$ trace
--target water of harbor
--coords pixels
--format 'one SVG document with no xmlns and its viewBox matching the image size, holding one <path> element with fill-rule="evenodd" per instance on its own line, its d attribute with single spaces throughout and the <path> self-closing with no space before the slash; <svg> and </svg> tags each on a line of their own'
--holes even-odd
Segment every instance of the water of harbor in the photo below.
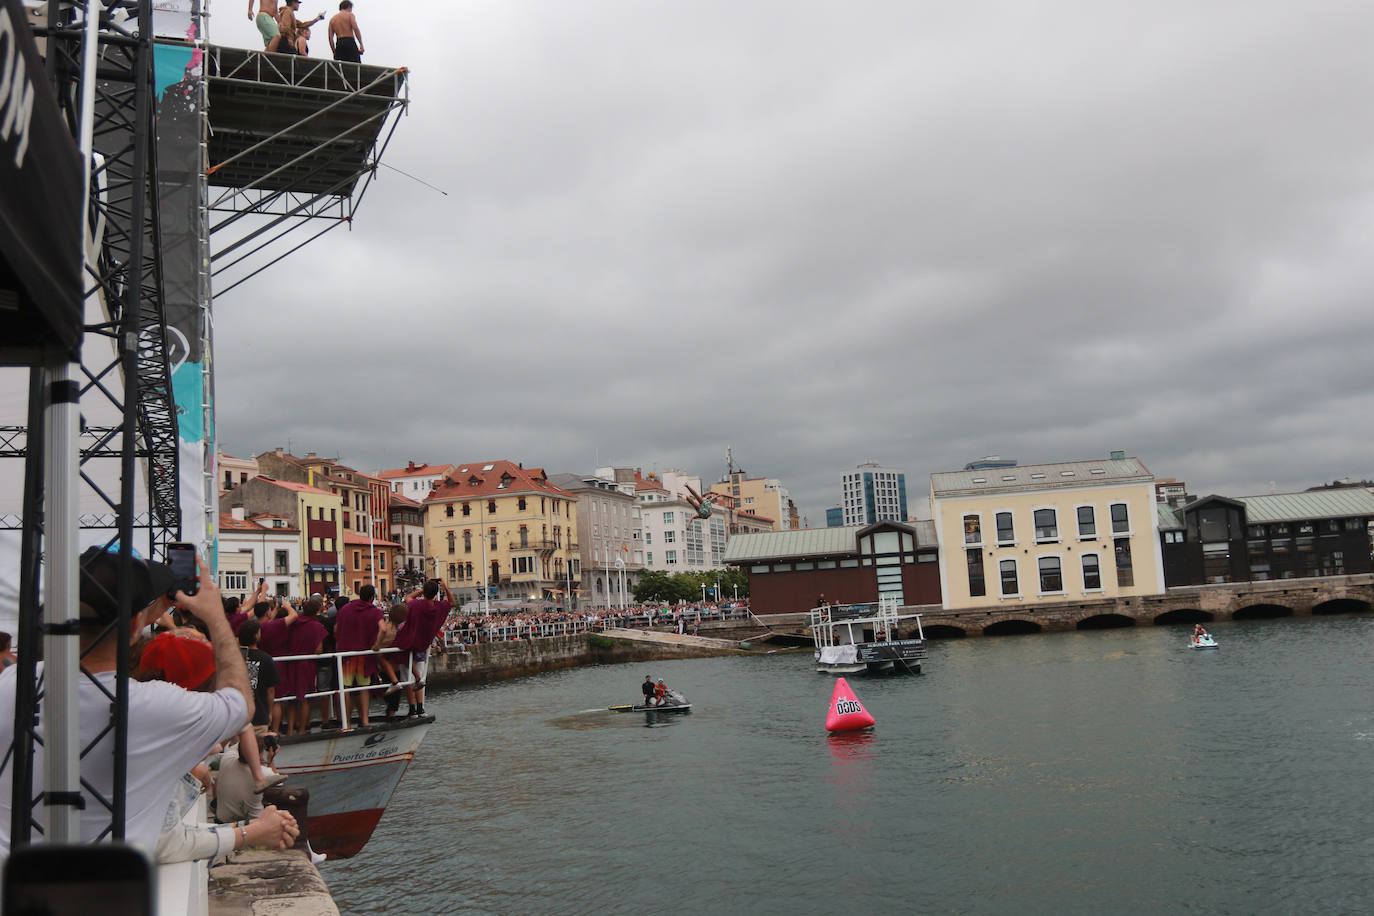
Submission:
<svg viewBox="0 0 1374 916">
<path fill-rule="evenodd" d="M 829 739 L 822 728 L 833 678 L 814 672 L 809 653 L 583 668 L 433 695 L 428 705 L 439 717 L 372 841 L 358 859 L 325 865 L 324 874 L 343 913 L 599 914 L 604 913 L 1154 913 L 1367 912 L 1374 908 L 1374 695 L 1374 618 L 1339 617 L 1217 625 L 1218 652 L 1189 651 L 1184 627 L 1168 627 L 936 642 L 921 677 L 851 681 L 878 724 L 870 735 Z M 645 673 L 664 678 L 694 702 L 692 714 L 661 722 L 603 708 L 634 700 Z"/>
</svg>

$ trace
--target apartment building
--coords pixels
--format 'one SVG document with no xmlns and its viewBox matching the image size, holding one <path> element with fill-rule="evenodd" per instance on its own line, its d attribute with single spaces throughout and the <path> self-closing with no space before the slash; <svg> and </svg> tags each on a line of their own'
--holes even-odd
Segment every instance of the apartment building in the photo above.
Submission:
<svg viewBox="0 0 1374 916">
<path fill-rule="evenodd" d="M 303 594 L 303 571 L 301 563 L 302 538 L 300 529 L 282 514 L 262 513 L 247 517 L 244 507 L 235 507 L 228 513 L 220 513 L 217 551 L 220 586 L 226 596 L 236 596 L 246 599 L 256 592 L 259 578 L 265 579 L 269 594 L 285 596 L 299 596 Z"/>
<path fill-rule="evenodd" d="M 459 600 L 476 600 L 487 594 L 491 599 L 564 600 L 569 589 L 578 589 L 581 575 L 577 528 L 576 497 L 553 484 L 542 468 L 528 468 L 507 460 L 458 464 L 425 498 L 425 544 L 429 560 Z"/>
<path fill-rule="evenodd" d="M 730 470 L 723 480 L 711 485 L 710 491 L 727 501 L 721 503 L 752 515 L 768 518 L 771 522 L 771 530 L 797 530 L 800 526 L 799 513 L 786 488 L 776 478 L 750 477 L 742 470 Z"/>
<path fill-rule="evenodd" d="M 1154 477 L 1139 460 L 1116 451 L 1106 459 L 936 473 L 931 476 L 931 506 L 940 550 L 941 592 L 945 609 L 955 609 L 1012 603 L 1025 604 L 1163 593 L 1165 583 L 1155 498 Z"/>
<path fill-rule="evenodd" d="M 390 521 L 389 538 L 399 546 L 400 551 L 396 561 L 398 566 L 397 581 L 418 582 L 433 575 L 426 560 L 424 521 L 424 507 L 420 503 L 393 492 L 390 497 Z"/>
<path fill-rule="evenodd" d="M 907 494 L 904 471 L 881 467 L 877 462 L 860 463 L 854 471 L 842 474 L 842 522 L 844 526 L 869 525 L 884 521 L 906 522 L 908 518 Z"/>
<path fill-rule="evenodd" d="M 635 498 L 633 483 L 621 483 L 613 476 L 565 474 L 551 475 L 550 481 L 576 498 L 577 528 L 579 532 L 579 558 L 582 571 L 583 606 L 598 608 L 619 606 L 622 594 L 629 595 L 638 582 L 645 567 L 639 506 Z"/>
<path fill-rule="evenodd" d="M 233 516 L 237 508 L 246 520 L 255 516 L 277 518 L 298 531 L 300 553 L 302 560 L 297 588 L 290 593 L 298 595 L 338 593 L 342 585 L 340 556 L 343 544 L 342 505 L 337 495 L 296 481 L 279 480 L 261 473 L 220 497 L 220 513 Z"/>
<path fill-rule="evenodd" d="M 452 464 L 434 465 L 409 461 L 405 468 L 385 469 L 378 472 L 375 476 L 386 481 L 391 488 L 392 492 L 417 502 L 422 502 L 442 478 L 455 468 Z"/>
</svg>

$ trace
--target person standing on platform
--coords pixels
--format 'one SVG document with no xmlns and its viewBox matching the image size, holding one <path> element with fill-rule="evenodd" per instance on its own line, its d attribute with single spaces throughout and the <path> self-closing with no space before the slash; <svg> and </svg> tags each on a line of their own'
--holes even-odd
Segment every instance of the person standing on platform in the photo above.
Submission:
<svg viewBox="0 0 1374 916">
<path fill-rule="evenodd" d="M 335 60 L 357 63 L 361 63 L 361 55 L 364 51 L 362 36 L 352 9 L 353 3 L 349 0 L 341 0 L 339 7 L 340 12 L 331 17 L 329 24 L 329 44 Z"/>
<path fill-rule="evenodd" d="M 407 597 L 408 608 L 405 626 L 396 640 L 396 646 L 410 650 L 409 660 L 414 684 L 405 688 L 408 706 L 407 715 L 424 715 L 424 703 L 429 651 L 452 607 L 452 596 L 446 585 L 437 579 L 430 579 L 423 587 L 412 592 Z M 443 598 L 438 597 L 442 590 Z"/>
<path fill-rule="evenodd" d="M 317 17 L 306 22 L 302 22 L 296 19 L 295 14 L 302 0 L 287 0 L 278 15 L 278 22 L 280 34 L 278 52 L 285 54 L 300 54 L 298 43 L 302 31 L 324 19 L 324 13 L 320 13 Z"/>
<path fill-rule="evenodd" d="M 265 49 L 270 52 L 277 52 L 279 47 L 281 35 L 278 22 L 277 0 L 257 0 L 258 10 L 255 18 L 254 11 L 254 0 L 249 0 L 248 7 L 248 18 L 253 21 L 263 39 Z"/>
<path fill-rule="evenodd" d="M 372 603 L 376 593 L 375 587 L 369 583 L 359 589 L 359 598 L 350 602 L 338 611 L 335 626 L 335 638 L 338 651 L 342 652 L 371 650 L 378 633 L 383 612 Z M 359 655 L 346 657 L 343 662 L 343 687 L 365 688 L 370 686 L 372 678 L 377 672 L 375 656 Z M 364 688 L 346 693 L 343 714 L 342 730 L 350 730 L 351 709 L 356 705 L 359 711 L 359 723 L 364 727 L 369 725 L 369 710 L 370 692 Z"/>
</svg>

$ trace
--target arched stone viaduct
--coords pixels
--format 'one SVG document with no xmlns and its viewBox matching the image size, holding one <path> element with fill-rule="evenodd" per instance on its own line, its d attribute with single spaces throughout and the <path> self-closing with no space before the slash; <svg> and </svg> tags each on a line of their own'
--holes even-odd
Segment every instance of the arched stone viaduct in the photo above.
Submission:
<svg viewBox="0 0 1374 916">
<path fill-rule="evenodd" d="M 920 612 L 925 636 L 933 639 L 1153 625 L 1204 623 L 1228 620 L 1263 619 L 1349 613 L 1370 613 L 1374 608 L 1374 574 L 1176 587 L 1161 595 L 1117 598 L 1098 601 L 999 605 L 948 611 L 934 605 L 904 609 Z M 775 632 L 808 635 L 805 614 L 764 615 L 760 616 Z"/>
</svg>

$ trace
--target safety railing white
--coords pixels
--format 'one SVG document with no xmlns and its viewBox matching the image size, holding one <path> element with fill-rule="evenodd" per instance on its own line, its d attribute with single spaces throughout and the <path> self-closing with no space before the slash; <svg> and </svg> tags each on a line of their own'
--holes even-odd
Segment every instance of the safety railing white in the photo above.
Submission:
<svg viewBox="0 0 1374 916">
<path fill-rule="evenodd" d="M 345 696 L 349 693 L 376 690 L 391 686 L 390 683 L 349 686 L 344 685 L 344 660 L 349 658 L 398 654 L 402 656 L 405 664 L 392 669 L 399 675 L 396 684 L 402 687 L 413 686 L 415 681 L 410 663 L 411 651 L 396 647 L 378 650 L 361 650 L 274 657 L 276 663 L 333 660 L 336 687 L 307 693 L 305 697 L 279 698 L 277 702 L 308 700 L 337 696 L 340 706 L 341 715 L 345 714 Z M 399 677 L 403 666 L 405 679 Z"/>
</svg>

